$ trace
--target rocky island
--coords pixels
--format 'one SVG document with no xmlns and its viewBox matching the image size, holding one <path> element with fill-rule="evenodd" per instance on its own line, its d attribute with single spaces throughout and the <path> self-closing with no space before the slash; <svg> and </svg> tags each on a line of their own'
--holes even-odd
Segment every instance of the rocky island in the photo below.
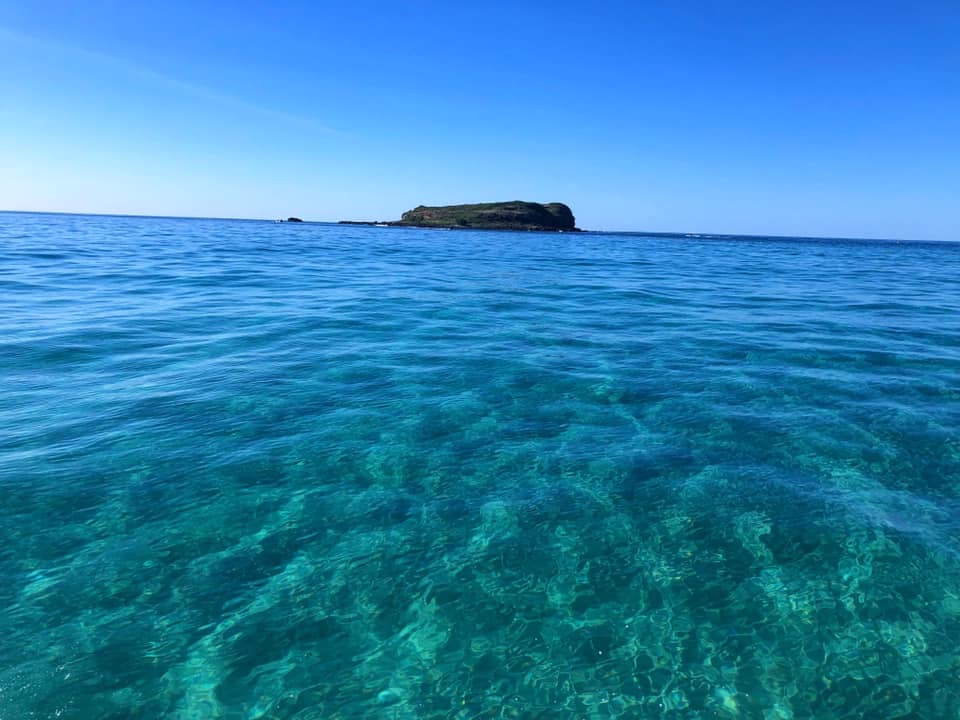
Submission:
<svg viewBox="0 0 960 720">
<path fill-rule="evenodd" d="M 577 231 L 574 215 L 567 205 L 560 203 L 543 204 L 523 201 L 504 202 L 442 206 L 419 206 L 404 213 L 399 221 L 373 222 L 341 221 L 345 224 L 362 224 L 415 227 L 508 230 L 549 231 Z"/>
</svg>

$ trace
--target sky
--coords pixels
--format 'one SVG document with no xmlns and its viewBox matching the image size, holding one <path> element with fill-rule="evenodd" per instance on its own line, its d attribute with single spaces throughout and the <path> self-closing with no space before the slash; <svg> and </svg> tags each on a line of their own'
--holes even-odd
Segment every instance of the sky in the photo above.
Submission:
<svg viewBox="0 0 960 720">
<path fill-rule="evenodd" d="M 526 199 L 569 203 L 584 229 L 960 240 L 960 4 L 959 0 L 791 1 L 474 2 L 263 1 L 0 0 L 0 210 L 268 218 L 296 215 L 310 220 L 393 219 L 415 205 Z"/>
</svg>

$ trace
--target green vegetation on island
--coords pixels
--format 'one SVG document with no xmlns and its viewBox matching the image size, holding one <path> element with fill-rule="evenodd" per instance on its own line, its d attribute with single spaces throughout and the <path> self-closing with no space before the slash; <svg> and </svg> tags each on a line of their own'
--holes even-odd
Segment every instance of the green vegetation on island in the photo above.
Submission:
<svg viewBox="0 0 960 720">
<path fill-rule="evenodd" d="M 419 206 L 403 214 L 400 220 L 384 223 L 359 223 L 351 221 L 342 221 L 347 224 L 378 224 L 382 225 L 445 228 L 511 230 L 546 231 L 577 231 L 574 215 L 567 205 L 560 203 L 543 204 L 523 201 L 504 202 L 442 206 Z"/>
</svg>

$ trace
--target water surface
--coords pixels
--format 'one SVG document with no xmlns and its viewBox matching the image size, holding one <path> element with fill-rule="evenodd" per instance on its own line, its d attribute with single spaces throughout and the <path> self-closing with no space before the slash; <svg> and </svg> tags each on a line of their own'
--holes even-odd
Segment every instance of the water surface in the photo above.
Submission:
<svg viewBox="0 0 960 720">
<path fill-rule="evenodd" d="M 0 718 L 18 718 L 324 718 L 947 718 L 960 714 L 960 244 L 474 232 L 205 220 L 0 214 Z"/>
</svg>

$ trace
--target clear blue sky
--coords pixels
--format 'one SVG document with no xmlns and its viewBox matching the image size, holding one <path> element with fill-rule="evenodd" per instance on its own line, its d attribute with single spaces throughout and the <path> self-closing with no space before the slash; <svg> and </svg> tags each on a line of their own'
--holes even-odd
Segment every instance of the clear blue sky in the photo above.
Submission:
<svg viewBox="0 0 960 720">
<path fill-rule="evenodd" d="M 960 240 L 960 4 L 959 0 L 764 2 L 488 2 L 184 2 L 0 0 L 0 209 L 273 218 L 293 214 L 317 220 L 394 218 L 413 205 L 520 199 L 568 202 L 585 228 L 922 238 Z"/>
</svg>

